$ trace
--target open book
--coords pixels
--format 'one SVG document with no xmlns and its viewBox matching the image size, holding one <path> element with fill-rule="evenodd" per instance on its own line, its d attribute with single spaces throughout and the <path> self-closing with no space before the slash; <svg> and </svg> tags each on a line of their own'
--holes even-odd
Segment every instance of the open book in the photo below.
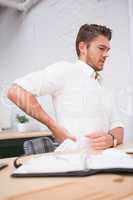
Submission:
<svg viewBox="0 0 133 200">
<path fill-rule="evenodd" d="M 17 177 L 29 176 L 33 177 L 34 176 L 83 176 L 90 175 L 103 172 L 120 173 L 129 173 L 133 175 L 133 160 L 131 157 L 124 153 L 119 150 L 111 149 L 107 149 L 102 152 L 102 153 L 94 155 L 90 154 L 86 152 L 72 153 L 47 153 L 41 155 L 37 158 L 33 158 L 24 163 L 23 165 L 18 168 L 13 172 L 12 176 Z"/>
</svg>

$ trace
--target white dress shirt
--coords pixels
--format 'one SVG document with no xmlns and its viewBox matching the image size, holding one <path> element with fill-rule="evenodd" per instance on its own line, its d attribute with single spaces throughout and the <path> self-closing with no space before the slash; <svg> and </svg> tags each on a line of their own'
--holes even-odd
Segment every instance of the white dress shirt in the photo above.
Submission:
<svg viewBox="0 0 133 200">
<path fill-rule="evenodd" d="M 119 113 L 112 94 L 111 94 L 98 82 L 101 81 L 94 78 L 94 70 L 90 66 L 79 60 L 78 62 L 74 63 L 64 62 L 64 61 L 51 65 L 44 69 L 40 71 L 34 72 L 26 76 L 16 80 L 15 82 L 22 87 L 36 96 L 40 96 L 48 94 L 52 96 L 53 102 L 55 109 L 58 123 L 69 131 L 72 135 L 81 136 L 91 133 L 95 131 L 103 131 L 107 133 L 110 130 L 117 127 L 123 127 L 123 124 L 120 118 Z"/>
</svg>

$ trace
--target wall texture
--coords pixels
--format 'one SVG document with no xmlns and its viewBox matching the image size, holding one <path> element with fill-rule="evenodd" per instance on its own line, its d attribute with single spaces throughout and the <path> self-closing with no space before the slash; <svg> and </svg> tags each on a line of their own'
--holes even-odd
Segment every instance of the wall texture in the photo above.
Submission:
<svg viewBox="0 0 133 200">
<path fill-rule="evenodd" d="M 121 113 L 125 121 L 126 129 L 126 138 L 133 137 L 131 134 L 133 130 L 132 122 L 133 118 L 132 84 L 132 61 L 131 48 L 132 46 L 130 36 L 132 24 L 131 7 L 131 1 L 123 0 L 77 0 L 50 0 L 52 1 L 43 0 L 34 8 L 29 13 L 23 14 L 11 9 L 0 9 L 0 83 L 1 101 L 0 106 L 4 109 L 0 111 L 0 116 L 3 116 L 3 112 L 6 113 L 5 118 L 1 117 L 1 124 L 7 122 L 8 117 L 8 124 L 4 126 L 10 126 L 10 118 L 8 113 L 11 113 L 13 119 L 13 113 L 16 112 L 16 108 L 8 109 L 12 106 L 6 106 L 10 103 L 3 97 L 4 92 L 9 84 L 15 79 L 28 73 L 45 67 L 50 64 L 60 60 L 76 61 L 75 46 L 75 38 L 80 25 L 87 23 L 94 23 L 105 24 L 113 29 L 113 37 L 111 44 L 112 49 L 110 53 L 110 57 L 105 65 L 105 69 L 103 73 L 104 80 L 106 85 L 114 90 L 117 94 Z M 51 101 L 49 104 L 49 98 L 41 98 L 40 100 L 47 110 L 53 115 L 54 115 L 52 108 Z M 130 3 L 130 9 L 128 8 Z"/>
</svg>

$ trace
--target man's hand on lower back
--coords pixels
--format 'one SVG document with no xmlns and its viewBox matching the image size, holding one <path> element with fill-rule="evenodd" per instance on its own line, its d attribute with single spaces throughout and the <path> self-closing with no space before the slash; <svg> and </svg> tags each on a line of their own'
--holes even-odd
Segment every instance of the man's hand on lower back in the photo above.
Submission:
<svg viewBox="0 0 133 200">
<path fill-rule="evenodd" d="M 91 147 L 96 150 L 101 150 L 106 149 L 112 146 L 113 140 L 112 142 L 112 138 L 109 134 L 102 132 L 93 132 L 95 133 L 86 134 L 85 136 L 89 138 Z"/>
</svg>

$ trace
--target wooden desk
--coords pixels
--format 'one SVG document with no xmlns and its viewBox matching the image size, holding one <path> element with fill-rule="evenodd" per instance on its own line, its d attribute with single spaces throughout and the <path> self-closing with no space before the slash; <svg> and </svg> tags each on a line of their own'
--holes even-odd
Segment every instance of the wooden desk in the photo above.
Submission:
<svg viewBox="0 0 133 200">
<path fill-rule="evenodd" d="M 0 132 L 0 158 L 11 157 L 20 155 L 24 153 L 23 148 L 23 144 L 25 140 L 26 142 L 26 140 L 35 138 L 47 136 L 51 137 L 53 135 L 49 132 L 44 131 L 42 132 L 27 132 L 23 133 L 17 132 Z"/>
<path fill-rule="evenodd" d="M 10 166 L 0 171 L 0 200 L 44 200 L 44 199 L 48 200 L 52 200 L 56 199 L 61 200 L 99 200 L 133 200 L 133 176 L 124 175 L 104 174 L 95 175 L 86 177 L 78 178 L 47 178 L 43 177 L 39 178 L 14 178 L 10 176 L 14 169 L 12 162 L 13 162 L 13 158 L 6 159 Z M 124 149 L 125 144 L 118 148 Z M 129 147 L 128 145 L 125 147 Z"/>
</svg>

